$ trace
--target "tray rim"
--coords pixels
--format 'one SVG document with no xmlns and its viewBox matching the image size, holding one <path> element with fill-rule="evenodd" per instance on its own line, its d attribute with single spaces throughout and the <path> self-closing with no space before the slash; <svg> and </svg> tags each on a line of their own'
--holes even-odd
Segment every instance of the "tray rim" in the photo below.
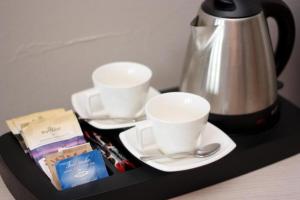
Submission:
<svg viewBox="0 0 300 200">
<path fill-rule="evenodd" d="M 209 183 L 200 182 L 197 184 L 191 183 L 190 188 L 180 188 L 174 191 L 175 186 L 173 186 L 173 191 L 170 193 L 162 192 L 159 197 L 170 197 L 188 192 L 227 180 L 252 171 L 276 162 L 296 154 L 300 152 L 299 142 L 300 134 L 300 129 L 297 131 L 298 135 L 294 133 L 292 136 L 281 138 L 276 138 L 276 141 L 268 142 L 264 143 L 264 145 L 260 145 L 247 149 L 243 149 L 244 157 L 244 161 L 248 161 L 245 156 L 253 162 L 259 161 L 255 166 L 251 166 L 233 171 L 232 174 L 221 177 L 216 177 Z M 115 187 L 115 189 L 101 193 L 102 196 L 109 198 L 118 197 L 117 191 L 131 191 L 139 189 L 142 190 L 146 187 L 151 187 L 152 191 L 160 191 L 157 185 L 160 182 L 168 182 L 179 180 L 186 180 L 187 177 L 193 177 L 198 174 L 209 170 L 206 166 L 196 169 L 172 173 L 162 172 L 152 169 L 146 166 L 141 167 L 121 175 L 116 175 L 120 178 L 134 176 L 137 174 L 144 175 L 138 178 L 137 182 L 129 184 L 124 187 Z M 233 158 L 239 149 L 235 149 L 234 151 L 223 159 L 209 165 L 214 170 L 219 169 L 217 165 L 221 162 L 228 162 L 237 167 L 240 164 Z M 9 167 L 3 154 L 4 152 L 0 146 L 0 153 L 4 162 L 12 173 L 30 193 L 37 197 L 19 178 Z M 292 107 L 300 117 L 300 109 L 285 99 L 284 98 L 280 98 L 287 106 Z M 92 199 L 96 198 L 99 193 L 94 193 L 88 196 L 84 196 L 73 198 L 74 199 L 78 199 L 87 198 Z M 289 146 L 291 147 L 287 153 L 279 150 L 281 148 L 276 148 L 277 145 Z M 251 156 L 253 149 L 256 152 L 261 152 L 261 149 L 265 149 L 267 145 L 268 152 L 264 151 L 264 154 L 256 154 L 255 156 Z M 273 154 L 277 154 L 276 158 L 265 158 L 266 153 Z M 134 199 L 139 199 L 141 194 L 139 192 L 130 196 Z M 2 143 L 3 138 L 11 132 L 8 132 L 0 137 L 0 143 Z M 65 194 L 57 196 L 52 196 L 62 199 L 66 198 Z M 145 199 L 150 199 L 153 197 L 158 197 L 153 194 L 148 198 L 142 197 Z M 153 176 L 149 177 L 147 173 L 152 173 Z M 86 188 L 88 184 L 79 187 Z M 66 192 L 66 194 L 70 192 Z"/>
</svg>

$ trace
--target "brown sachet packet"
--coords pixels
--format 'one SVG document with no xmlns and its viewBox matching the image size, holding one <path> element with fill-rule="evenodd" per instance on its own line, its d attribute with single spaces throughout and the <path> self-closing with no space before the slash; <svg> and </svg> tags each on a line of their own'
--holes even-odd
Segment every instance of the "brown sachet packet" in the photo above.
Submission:
<svg viewBox="0 0 300 200">
<path fill-rule="evenodd" d="M 54 186 L 59 190 L 61 190 L 60 183 L 59 183 L 55 168 L 55 166 L 56 162 L 64 159 L 64 157 L 63 152 L 58 152 L 54 153 L 46 155 L 45 160 L 45 162 L 47 166 L 49 169 L 51 176 L 51 181 Z"/>
</svg>

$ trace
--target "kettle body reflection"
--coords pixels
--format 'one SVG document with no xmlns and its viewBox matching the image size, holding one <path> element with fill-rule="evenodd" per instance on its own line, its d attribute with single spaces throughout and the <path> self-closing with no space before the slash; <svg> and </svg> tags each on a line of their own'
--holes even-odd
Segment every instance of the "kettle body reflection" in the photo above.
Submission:
<svg viewBox="0 0 300 200">
<path fill-rule="evenodd" d="M 204 97 L 210 102 L 211 106 L 210 120 L 220 124 L 222 126 L 241 128 L 250 128 L 262 124 L 266 124 L 277 111 L 277 77 L 282 71 L 288 60 L 293 47 L 295 32 L 295 28 L 292 14 L 286 5 L 281 1 L 272 1 L 214 0 L 206 0 L 202 5 L 196 17 L 191 24 L 192 31 L 184 65 L 184 69 L 180 90 L 194 93 Z M 274 55 L 268 27 L 266 17 L 273 17 L 278 24 L 279 36 L 277 48 Z"/>
</svg>

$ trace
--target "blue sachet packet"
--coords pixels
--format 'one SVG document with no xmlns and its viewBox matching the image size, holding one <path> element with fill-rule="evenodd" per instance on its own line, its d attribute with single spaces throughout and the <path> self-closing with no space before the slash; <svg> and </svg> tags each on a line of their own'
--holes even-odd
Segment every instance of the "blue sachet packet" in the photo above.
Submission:
<svg viewBox="0 0 300 200">
<path fill-rule="evenodd" d="M 72 188 L 72 187 L 86 183 L 103 178 L 109 176 L 101 153 L 97 150 L 93 150 L 93 151 L 59 161 L 56 164 L 56 169 L 58 178 L 62 189 Z"/>
</svg>

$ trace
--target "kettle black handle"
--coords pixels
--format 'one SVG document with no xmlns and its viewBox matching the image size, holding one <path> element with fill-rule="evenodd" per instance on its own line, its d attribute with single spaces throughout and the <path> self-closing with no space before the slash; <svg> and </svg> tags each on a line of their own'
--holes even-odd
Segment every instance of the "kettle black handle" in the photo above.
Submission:
<svg viewBox="0 0 300 200">
<path fill-rule="evenodd" d="M 281 0 L 262 0 L 262 5 L 264 13 L 266 18 L 270 17 L 274 18 L 277 24 L 278 28 L 278 41 L 277 46 L 275 52 L 275 56 L 276 72 L 277 76 L 279 76 L 283 70 L 289 59 L 293 48 L 295 37 L 295 24 L 293 16 L 290 10 L 286 4 Z"/>
</svg>

